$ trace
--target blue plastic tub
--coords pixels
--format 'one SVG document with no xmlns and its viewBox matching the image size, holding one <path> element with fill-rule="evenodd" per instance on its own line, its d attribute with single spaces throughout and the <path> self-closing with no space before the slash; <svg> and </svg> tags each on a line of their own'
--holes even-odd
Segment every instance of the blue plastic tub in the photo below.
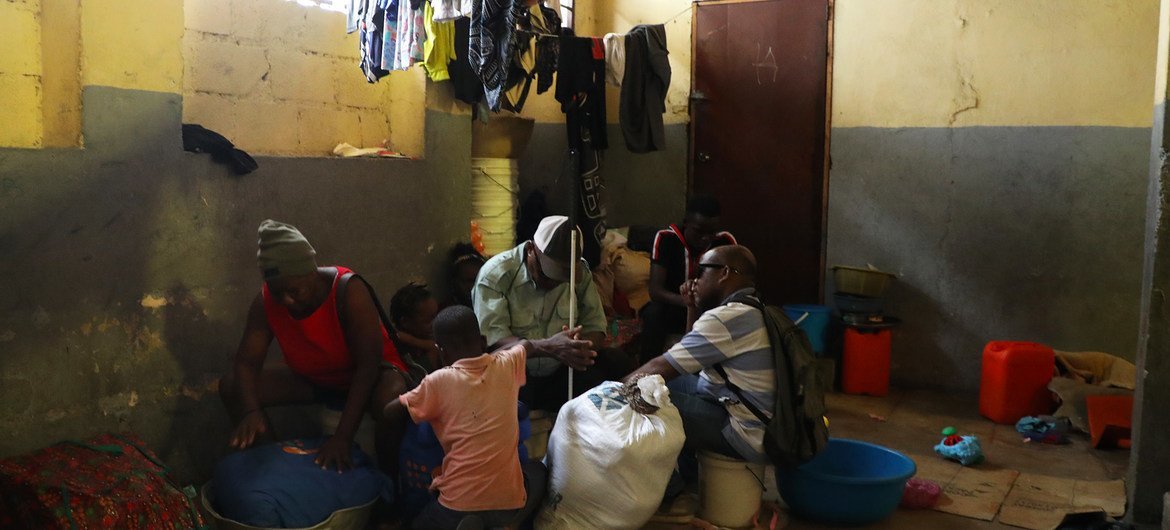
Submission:
<svg viewBox="0 0 1170 530">
<path fill-rule="evenodd" d="M 808 337 L 814 352 L 818 354 L 825 353 L 826 332 L 830 319 L 831 310 L 828 306 L 816 305 L 786 305 L 782 307 L 786 315 L 795 322 L 803 329 Z"/>
<path fill-rule="evenodd" d="M 900 453 L 878 445 L 849 439 L 833 438 L 816 458 L 794 470 L 777 473 L 778 488 L 783 499 L 797 516 L 821 523 L 855 525 L 872 523 L 886 518 L 896 509 L 903 495 L 906 481 L 916 473 L 916 466 L 913 461 Z"/>
</svg>

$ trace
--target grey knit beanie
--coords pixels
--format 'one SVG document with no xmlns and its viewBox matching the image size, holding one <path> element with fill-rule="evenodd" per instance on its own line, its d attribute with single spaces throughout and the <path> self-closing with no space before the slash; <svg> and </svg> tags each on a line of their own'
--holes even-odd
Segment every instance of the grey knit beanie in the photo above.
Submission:
<svg viewBox="0 0 1170 530">
<path fill-rule="evenodd" d="M 300 231 L 294 226 L 269 219 L 260 224 L 258 230 L 258 246 L 257 259 L 259 268 L 265 280 L 307 274 L 316 271 L 317 267 L 315 258 L 316 252 Z"/>
</svg>

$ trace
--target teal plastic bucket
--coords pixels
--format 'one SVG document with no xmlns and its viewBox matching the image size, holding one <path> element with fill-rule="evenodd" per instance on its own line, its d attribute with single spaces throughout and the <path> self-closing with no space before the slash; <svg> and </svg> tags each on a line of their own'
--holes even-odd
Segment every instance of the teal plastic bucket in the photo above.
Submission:
<svg viewBox="0 0 1170 530">
<path fill-rule="evenodd" d="M 829 307 L 820 305 L 785 305 L 782 309 L 789 318 L 796 322 L 799 327 L 804 330 L 815 353 L 822 354 L 825 350 L 826 334 L 830 319 L 831 311 Z"/>
</svg>

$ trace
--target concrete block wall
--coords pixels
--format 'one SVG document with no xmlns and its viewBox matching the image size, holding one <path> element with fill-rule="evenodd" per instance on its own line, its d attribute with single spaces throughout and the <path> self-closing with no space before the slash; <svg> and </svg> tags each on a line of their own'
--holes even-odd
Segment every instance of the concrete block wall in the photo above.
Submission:
<svg viewBox="0 0 1170 530">
<path fill-rule="evenodd" d="M 345 14 L 286 1 L 222 0 L 189 0 L 184 2 L 185 28 L 183 51 L 185 65 L 183 122 L 200 124 L 226 136 L 241 148 L 252 153 L 297 156 L 327 156 L 338 143 L 346 142 L 359 147 L 379 146 L 388 140 L 393 148 L 415 155 L 422 155 L 421 135 L 404 130 L 398 135 L 391 135 L 392 79 L 369 85 L 359 68 L 359 35 L 345 33 Z M 421 107 L 409 127 L 417 127 L 422 118 Z M 414 72 L 396 72 L 391 78 L 416 76 Z"/>
<path fill-rule="evenodd" d="M 43 136 L 41 58 L 40 0 L 0 1 L 0 124 L 0 147 L 41 147 Z"/>
</svg>

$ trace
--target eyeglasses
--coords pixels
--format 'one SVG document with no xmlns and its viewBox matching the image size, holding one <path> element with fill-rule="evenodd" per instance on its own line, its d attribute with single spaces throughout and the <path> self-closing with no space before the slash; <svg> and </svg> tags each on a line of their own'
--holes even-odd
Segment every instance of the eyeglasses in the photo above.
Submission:
<svg viewBox="0 0 1170 530">
<path fill-rule="evenodd" d="M 733 273 L 738 274 L 742 274 L 737 269 L 724 264 L 714 263 L 698 263 L 698 267 L 701 268 L 720 269 L 725 268 Z"/>
</svg>

